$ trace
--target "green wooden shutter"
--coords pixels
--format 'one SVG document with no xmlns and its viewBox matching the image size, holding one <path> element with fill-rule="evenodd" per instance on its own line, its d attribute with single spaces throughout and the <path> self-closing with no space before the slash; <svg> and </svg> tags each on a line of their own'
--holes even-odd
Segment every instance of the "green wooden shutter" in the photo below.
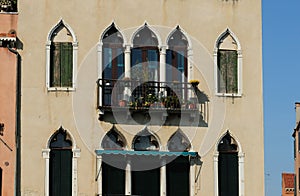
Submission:
<svg viewBox="0 0 300 196">
<path fill-rule="evenodd" d="M 60 85 L 60 64 L 61 48 L 60 43 L 54 42 L 51 44 L 50 51 L 50 87 L 59 87 Z"/>
<path fill-rule="evenodd" d="M 64 87 L 72 87 L 72 83 L 73 67 L 73 54 L 72 43 L 68 42 L 64 42 L 66 43 L 61 43 L 61 60 L 60 64 L 61 68 L 60 73 L 61 86 Z"/>
<path fill-rule="evenodd" d="M 237 93 L 238 91 L 238 72 L 237 55 L 237 51 L 233 50 L 219 50 L 218 53 L 218 92 L 221 93 Z"/>
</svg>

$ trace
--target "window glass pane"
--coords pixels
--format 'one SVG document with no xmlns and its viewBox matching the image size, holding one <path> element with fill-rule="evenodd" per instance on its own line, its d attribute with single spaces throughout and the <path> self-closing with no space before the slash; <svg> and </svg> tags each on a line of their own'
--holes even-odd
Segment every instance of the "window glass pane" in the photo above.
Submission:
<svg viewBox="0 0 300 196">
<path fill-rule="evenodd" d="M 112 49 L 110 48 L 104 48 L 103 58 L 104 74 L 104 78 L 107 79 L 111 79 L 112 75 Z"/>
<path fill-rule="evenodd" d="M 131 78 L 134 79 L 140 79 L 144 78 L 144 76 L 142 64 L 142 50 L 140 49 L 132 49 L 131 54 L 131 65 L 132 69 L 131 70 Z"/>
<path fill-rule="evenodd" d="M 123 49 L 121 48 L 117 48 L 116 52 L 117 50 L 117 78 L 120 78 L 124 72 L 124 56 Z"/>
<path fill-rule="evenodd" d="M 148 54 L 147 58 L 148 62 L 148 71 L 149 77 L 147 78 L 151 81 L 158 81 L 158 57 L 157 50 L 148 50 Z"/>
<path fill-rule="evenodd" d="M 177 79 L 179 81 L 184 82 L 184 76 L 185 62 L 184 51 L 178 51 L 177 54 L 177 76 L 178 74 Z"/>
<path fill-rule="evenodd" d="M 172 71 L 172 50 L 167 50 L 166 53 L 166 81 L 170 82 L 174 79 L 172 79 L 172 73 L 171 75 Z"/>
</svg>

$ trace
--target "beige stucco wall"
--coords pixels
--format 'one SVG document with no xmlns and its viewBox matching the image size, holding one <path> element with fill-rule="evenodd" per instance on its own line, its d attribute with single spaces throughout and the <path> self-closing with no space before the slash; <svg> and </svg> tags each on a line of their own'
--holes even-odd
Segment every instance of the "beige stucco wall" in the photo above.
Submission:
<svg viewBox="0 0 300 196">
<path fill-rule="evenodd" d="M 210 114 L 210 119 L 208 127 L 197 128 L 192 134 L 193 151 L 203 152 L 202 157 L 203 165 L 197 190 L 197 195 L 214 195 L 214 181 L 213 158 L 217 141 L 228 129 L 241 145 L 242 151 L 245 155 L 245 195 L 264 195 L 264 166 L 262 80 L 261 1 L 257 0 L 248 1 L 194 0 L 162 0 L 148 1 L 112 0 L 108 1 L 91 0 L 87 2 L 76 0 L 71 2 L 58 0 L 51 1 L 37 0 L 35 1 L 19 1 L 19 36 L 24 45 L 24 49 L 20 52 L 22 56 L 22 166 L 22 195 L 44 195 L 45 161 L 42 156 L 42 149 L 47 148 L 48 138 L 61 126 L 72 133 L 81 152 L 78 161 L 78 195 L 92 195 L 96 193 L 95 170 L 95 156 L 87 141 L 101 140 L 104 132 L 98 132 L 93 130 L 108 130 L 111 126 L 97 120 L 96 99 L 95 94 L 97 75 L 97 52 L 96 45 L 105 29 L 113 22 L 124 32 L 126 43 L 130 43 L 131 34 L 146 22 L 159 34 L 162 41 L 162 45 L 166 45 L 167 36 L 178 24 L 191 39 L 193 55 L 193 78 L 201 80 L 199 88 L 207 94 L 211 101 L 209 106 Z M 79 42 L 78 53 L 78 75 L 77 88 L 75 92 L 48 92 L 45 85 L 46 65 L 46 58 L 45 45 L 49 31 L 58 23 L 62 18 L 74 31 Z M 242 96 L 237 98 L 227 97 L 219 97 L 214 94 L 213 61 L 213 53 L 216 39 L 228 28 L 237 36 L 242 48 L 243 63 L 242 72 L 243 92 Z M 164 146 L 169 137 L 176 129 L 171 127 L 157 133 Z M 90 97 L 78 97 L 83 91 L 95 93 Z M 206 146 L 203 142 L 205 135 L 211 136 L 210 143 Z M 91 118 L 91 122 L 85 128 L 88 135 L 84 133 L 82 120 L 88 122 Z M 224 116 L 218 117 L 218 105 L 222 105 Z M 134 135 L 124 132 L 129 145 Z M 130 130 L 137 133 L 143 126 L 130 128 Z M 215 131 L 213 124 L 216 120 L 221 125 Z M 194 128 L 185 127 L 184 131 L 188 135 Z M 79 99 L 82 99 L 82 106 L 89 109 L 77 107 Z M 74 98 L 76 109 L 86 113 L 74 113 Z"/>
</svg>

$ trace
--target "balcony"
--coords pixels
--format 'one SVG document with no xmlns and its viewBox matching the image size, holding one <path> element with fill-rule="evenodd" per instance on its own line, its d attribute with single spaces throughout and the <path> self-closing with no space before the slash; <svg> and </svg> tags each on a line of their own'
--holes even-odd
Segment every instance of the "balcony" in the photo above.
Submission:
<svg viewBox="0 0 300 196">
<path fill-rule="evenodd" d="M 178 125 L 183 118 L 189 126 L 194 120 L 199 125 L 207 126 L 208 116 L 208 107 L 209 99 L 197 86 L 193 86 L 189 83 L 180 82 L 176 81 L 172 82 L 141 81 L 125 78 L 121 80 L 101 79 L 97 80 L 98 88 L 98 108 L 100 111 L 100 119 L 110 121 L 116 124 L 116 117 L 118 122 L 130 122 L 131 119 L 140 124 L 147 124 L 151 119 L 151 123 L 159 124 L 162 122 L 167 125 Z"/>
</svg>

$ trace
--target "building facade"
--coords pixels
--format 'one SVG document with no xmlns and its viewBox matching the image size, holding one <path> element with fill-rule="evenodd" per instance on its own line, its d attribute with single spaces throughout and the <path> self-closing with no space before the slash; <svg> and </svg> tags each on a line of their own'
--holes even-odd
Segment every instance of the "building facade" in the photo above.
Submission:
<svg viewBox="0 0 300 196">
<path fill-rule="evenodd" d="M 299 191 L 300 191 L 299 184 L 300 165 L 300 161 L 299 150 L 300 149 L 299 142 L 299 129 L 300 123 L 299 125 L 300 119 L 300 103 L 298 102 L 295 103 L 296 119 L 296 126 L 294 130 L 293 135 L 292 135 L 294 139 L 294 163 L 295 169 L 294 167 L 295 175 L 295 183 L 294 181 L 295 187 L 294 189 L 295 195 L 299 195 L 300 194 Z"/>
<path fill-rule="evenodd" d="M 55 0 L 50 2 L 42 1 L 19 1 L 19 35 L 24 47 L 20 52 L 22 59 L 22 90 L 21 185 L 21 195 L 150 195 L 214 195 L 218 196 L 231 195 L 264 195 L 264 169 L 262 71 L 261 1 L 223 1 L 219 0 L 209 1 L 164 0 L 146 1 L 80 1 L 64 2 Z"/>
<path fill-rule="evenodd" d="M 19 127 L 18 125 L 19 109 L 18 105 L 19 101 L 18 88 L 18 62 L 19 56 L 16 49 L 17 31 L 17 25 L 18 15 L 15 8 L 10 10 L 11 7 L 5 8 L 1 1 L 0 8 L 0 83 L 1 93 L 0 104 L 1 109 L 0 116 L 0 195 L 14 195 L 18 186 L 17 165 L 17 158 L 19 150 L 17 147 Z"/>
<path fill-rule="evenodd" d="M 296 195 L 295 194 L 294 190 L 295 186 L 294 182 L 295 180 L 295 174 L 293 173 L 282 173 L 282 196 Z"/>
</svg>

